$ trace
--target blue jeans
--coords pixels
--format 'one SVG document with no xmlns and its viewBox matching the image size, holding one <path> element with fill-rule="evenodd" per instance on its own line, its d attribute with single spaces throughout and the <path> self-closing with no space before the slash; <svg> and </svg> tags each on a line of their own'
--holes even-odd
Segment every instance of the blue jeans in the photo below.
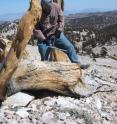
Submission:
<svg viewBox="0 0 117 124">
<path fill-rule="evenodd" d="M 66 50 L 64 52 L 66 53 L 71 61 L 71 62 L 76 63 L 80 63 L 78 59 L 78 57 L 75 50 L 73 45 L 71 43 L 65 36 L 63 33 L 61 33 L 60 38 L 59 38 L 55 41 L 54 46 L 60 49 Z M 50 54 L 51 48 L 48 46 L 50 45 L 50 41 L 48 40 L 49 41 L 39 42 L 38 43 L 38 48 L 41 56 L 41 60 L 44 61 L 48 60 L 49 52 Z"/>
</svg>

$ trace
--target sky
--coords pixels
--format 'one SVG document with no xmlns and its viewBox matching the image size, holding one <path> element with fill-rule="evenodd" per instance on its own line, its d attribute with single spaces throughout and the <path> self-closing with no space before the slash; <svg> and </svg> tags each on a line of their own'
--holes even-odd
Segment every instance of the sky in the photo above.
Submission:
<svg viewBox="0 0 117 124">
<path fill-rule="evenodd" d="M 94 9 L 109 10 L 117 10 L 117 0 L 65 0 L 65 10 L 70 11 L 74 11 L 74 10 L 78 12 L 79 11 L 90 9 Z M 20 13 L 25 12 L 28 8 L 29 4 L 29 0 L 0 0 L 0 15 L 8 13 Z"/>
<path fill-rule="evenodd" d="M 109 9 L 114 10 L 112 9 L 116 10 L 115 9 L 117 10 L 117 0 L 65 0 L 65 5 L 66 3 L 65 9 L 68 10 L 66 9 L 71 10 L 78 10 L 82 11 L 80 10 L 92 9 L 96 9 L 107 10 L 111 10 Z"/>
</svg>

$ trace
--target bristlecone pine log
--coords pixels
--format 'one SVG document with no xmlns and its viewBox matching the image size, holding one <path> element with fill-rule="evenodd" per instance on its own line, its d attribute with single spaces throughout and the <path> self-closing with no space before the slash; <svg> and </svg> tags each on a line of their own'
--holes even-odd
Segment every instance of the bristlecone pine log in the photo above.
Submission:
<svg viewBox="0 0 117 124">
<path fill-rule="evenodd" d="M 22 18 L 19 25 L 16 37 L 7 56 L 5 62 L 4 60 L 3 65 L 1 69 L 0 70 L 0 101 L 4 100 L 5 98 L 6 91 L 6 87 L 8 83 L 9 80 L 13 74 L 17 67 L 25 48 L 31 37 L 32 32 L 35 25 L 40 18 L 41 16 L 42 11 L 41 8 L 39 1 L 40 0 L 30 0 L 30 5 L 29 9 L 26 13 Z"/>
<path fill-rule="evenodd" d="M 33 49 L 35 49 L 36 48 L 30 49 L 29 50 L 30 46 L 27 46 L 27 48 L 22 56 L 22 58 L 17 69 L 13 75 L 10 81 L 7 92 L 7 95 L 10 95 L 19 91 L 26 90 L 42 90 L 40 89 L 50 90 L 56 92 L 61 93 L 65 95 L 71 96 L 78 95 L 82 96 L 86 96 L 90 94 L 90 89 L 88 89 L 81 79 L 82 73 L 81 75 L 81 70 L 78 64 L 69 63 L 63 62 L 42 62 L 35 58 L 36 57 L 32 57 L 32 52 L 34 55 L 34 56 L 38 56 L 39 52 L 38 54 L 34 52 L 35 53 L 33 53 Z M 5 54 L 7 53 L 9 48 L 10 48 L 10 43 L 6 45 Z M 4 39 L 4 43 L 5 42 L 8 40 Z M 59 61 L 61 61 L 60 58 Z M 37 93 L 39 93 L 38 91 Z"/>
<path fill-rule="evenodd" d="M 39 54 L 33 52 L 33 49 L 29 49 L 30 47 L 31 46 L 27 46 L 27 49 L 25 49 L 24 53 L 22 56 L 22 62 L 21 60 L 17 69 L 13 75 L 10 81 L 7 91 L 7 95 L 11 95 L 19 91 L 26 90 L 36 90 L 45 89 L 61 93 L 65 95 L 72 96 L 76 95 L 85 96 L 90 93 L 89 92 L 88 89 L 84 88 L 87 86 L 82 83 L 80 79 L 81 77 L 81 71 L 78 65 L 77 64 L 62 62 L 40 62 L 40 61 L 35 59 L 35 57 L 32 57 L 32 52 L 34 55 L 35 56 Z M 10 49 L 11 43 L 12 42 L 6 39 L 2 39 L 3 42 L 7 45 L 5 50 L 5 55 L 7 54 L 9 49 Z M 36 93 L 40 93 L 38 92 L 36 91 Z M 59 61 L 61 61 L 60 58 Z M 0 65 L 1 67 L 1 63 Z"/>
<path fill-rule="evenodd" d="M 5 58 L 7 56 L 10 49 L 13 41 L 4 38 L 0 38 L 0 63 L 2 63 Z M 28 55 L 28 51 L 26 50 L 24 52 L 22 58 L 27 58 Z M 0 65 L 1 65 L 1 64 Z"/>
<path fill-rule="evenodd" d="M 31 62 L 27 60 L 22 60 L 19 65 L 10 82 L 8 89 L 8 95 L 10 92 L 10 94 L 23 90 L 39 90 L 43 89 L 53 91 L 67 95 L 71 95 L 75 94 L 84 95 L 79 92 L 77 92 L 76 88 L 80 85 L 82 89 L 83 84 L 80 81 L 81 75 L 81 70 L 78 64 L 69 63 L 63 62 L 43 62 L 36 60 L 35 60 L 32 62 Z"/>
</svg>

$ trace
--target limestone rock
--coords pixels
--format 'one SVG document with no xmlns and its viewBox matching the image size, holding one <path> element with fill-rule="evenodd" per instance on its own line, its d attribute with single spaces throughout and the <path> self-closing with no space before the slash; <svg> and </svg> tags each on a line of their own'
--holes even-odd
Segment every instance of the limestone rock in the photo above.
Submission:
<svg viewBox="0 0 117 124">
<path fill-rule="evenodd" d="M 15 107 L 20 106 L 25 106 L 34 99 L 34 96 L 31 96 L 27 94 L 19 92 L 19 93 L 13 95 L 7 98 L 3 103 L 4 104 L 2 105 Z"/>
</svg>

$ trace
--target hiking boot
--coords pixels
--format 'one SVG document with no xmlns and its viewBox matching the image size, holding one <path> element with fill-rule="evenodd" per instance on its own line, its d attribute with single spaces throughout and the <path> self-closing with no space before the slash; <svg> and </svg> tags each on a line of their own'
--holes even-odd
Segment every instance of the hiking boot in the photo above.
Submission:
<svg viewBox="0 0 117 124">
<path fill-rule="evenodd" d="M 80 68 L 84 70 L 85 69 L 89 68 L 90 65 L 88 64 L 84 65 L 82 64 L 81 63 Z"/>
</svg>

